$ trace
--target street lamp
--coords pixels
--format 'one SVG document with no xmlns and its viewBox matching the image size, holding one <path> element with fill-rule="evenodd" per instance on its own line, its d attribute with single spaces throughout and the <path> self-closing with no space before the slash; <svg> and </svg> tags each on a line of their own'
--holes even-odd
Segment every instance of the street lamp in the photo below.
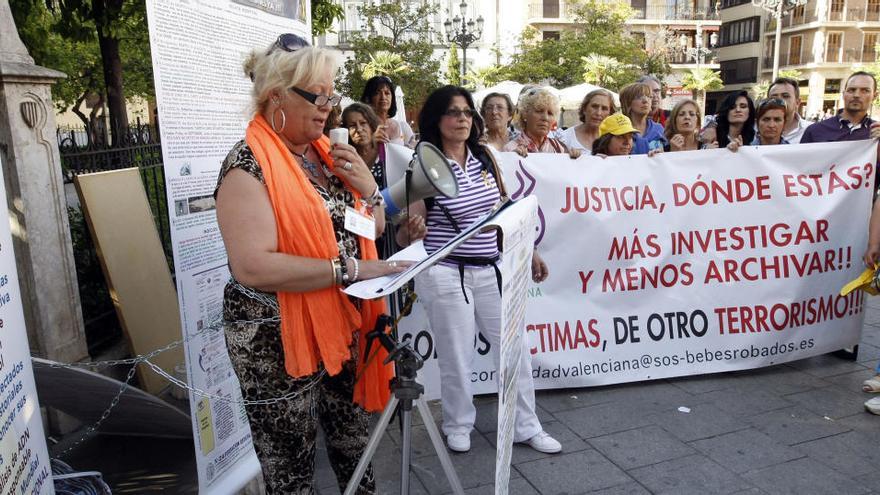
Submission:
<svg viewBox="0 0 880 495">
<path fill-rule="evenodd" d="M 706 48 L 703 46 L 702 25 L 698 24 L 696 27 L 695 47 L 688 47 L 688 36 L 682 33 L 679 38 L 679 45 L 687 57 L 696 59 L 697 71 L 704 62 L 705 57 L 711 54 L 712 52 L 711 48 L 713 48 L 717 45 L 718 39 L 718 35 L 714 32 L 710 35 L 709 40 L 710 48 Z"/>
<path fill-rule="evenodd" d="M 786 13 L 799 6 L 807 4 L 808 0 L 751 0 L 754 6 L 760 7 L 769 12 L 776 20 L 776 25 L 774 51 L 774 58 L 772 78 L 774 81 L 778 76 L 779 68 L 780 46 L 781 38 L 782 18 Z"/>
<path fill-rule="evenodd" d="M 467 63 L 467 47 L 480 39 L 483 30 L 484 20 L 482 16 L 478 16 L 476 20 L 467 18 L 467 9 L 469 5 L 463 0 L 459 3 L 460 15 L 456 15 L 452 20 L 447 19 L 444 23 L 447 42 L 454 43 L 462 48 L 461 80 L 464 85 L 465 79 Z"/>
</svg>

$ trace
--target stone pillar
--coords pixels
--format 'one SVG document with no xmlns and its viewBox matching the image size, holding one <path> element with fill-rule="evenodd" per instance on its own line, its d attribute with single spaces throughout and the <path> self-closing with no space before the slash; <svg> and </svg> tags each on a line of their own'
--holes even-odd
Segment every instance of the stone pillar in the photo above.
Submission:
<svg viewBox="0 0 880 495">
<path fill-rule="evenodd" d="M 63 362 L 78 361 L 88 357 L 64 194 L 51 91 L 51 85 L 66 74 L 35 65 L 18 35 L 7 0 L 0 0 L 0 152 L 3 156 L 3 167 L 17 268 L 26 323 L 32 354 Z"/>
</svg>

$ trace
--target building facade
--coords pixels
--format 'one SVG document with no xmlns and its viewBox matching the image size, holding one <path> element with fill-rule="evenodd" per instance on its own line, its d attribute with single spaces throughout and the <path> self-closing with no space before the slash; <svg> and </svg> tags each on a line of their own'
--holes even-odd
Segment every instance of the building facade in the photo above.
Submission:
<svg viewBox="0 0 880 495">
<path fill-rule="evenodd" d="M 880 0 L 812 0 L 787 12 L 782 18 L 779 57 L 779 70 L 798 70 L 801 74 L 801 115 L 809 118 L 838 110 L 841 104 L 841 89 L 847 75 L 857 70 L 862 70 L 877 62 L 877 44 L 880 39 Z M 723 90 L 709 95 L 707 101 L 717 102 L 731 91 L 750 88 L 759 82 L 771 80 L 775 51 L 776 19 L 761 8 L 752 6 L 751 0 L 721 0 L 721 16 L 723 23 L 720 40 L 719 54 L 722 76 L 726 84 Z"/>
<path fill-rule="evenodd" d="M 627 22 L 632 34 L 642 40 L 643 46 L 650 51 L 661 51 L 666 54 L 674 72 L 665 81 L 668 86 L 666 107 L 671 107 L 677 98 L 688 97 L 690 93 L 681 89 L 680 77 L 691 69 L 699 67 L 719 68 L 717 52 L 714 48 L 721 25 L 718 2 L 711 0 L 628 0 L 636 15 Z M 573 27 L 574 21 L 567 17 L 567 0 L 466 0 L 467 18 L 483 17 L 484 21 L 482 37 L 467 49 L 467 68 L 477 68 L 506 63 L 517 48 L 519 38 L 525 28 L 530 26 L 538 30 L 542 38 L 559 37 L 562 30 Z M 317 43 L 346 51 L 354 35 L 363 34 L 365 23 L 357 10 L 372 0 L 342 0 L 346 18 L 333 27 L 335 32 L 323 36 Z M 449 48 L 443 28 L 444 21 L 460 14 L 461 0 L 411 0 L 415 3 L 432 2 L 439 6 L 439 12 L 430 21 L 437 33 L 434 40 L 436 57 L 444 60 Z M 617 0 L 603 0 L 610 4 Z"/>
<path fill-rule="evenodd" d="M 678 98 L 690 97 L 691 93 L 681 87 L 681 77 L 692 69 L 701 67 L 719 69 L 717 52 L 714 48 L 718 41 L 721 24 L 718 6 L 714 0 L 631 0 L 627 2 L 636 13 L 627 23 L 632 35 L 640 39 L 643 46 L 649 53 L 664 53 L 671 64 L 672 72 L 666 79 L 667 96 L 663 106 L 670 109 Z M 558 37 L 561 31 L 573 25 L 574 21 L 566 16 L 566 0 L 531 0 L 527 24 L 539 30 L 543 38 Z M 620 3 L 612 0 L 604 0 L 608 3 Z"/>
</svg>

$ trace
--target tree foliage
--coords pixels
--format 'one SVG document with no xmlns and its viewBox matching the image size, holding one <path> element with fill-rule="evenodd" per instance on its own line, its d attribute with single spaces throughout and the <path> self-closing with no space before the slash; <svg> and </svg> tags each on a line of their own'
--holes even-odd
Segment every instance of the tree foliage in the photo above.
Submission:
<svg viewBox="0 0 880 495">
<path fill-rule="evenodd" d="M 111 124 L 123 128 L 128 124 L 125 106 L 125 97 L 138 96 L 150 99 L 154 97 L 152 70 L 144 0 L 9 0 L 20 37 L 37 64 L 64 72 L 69 77 L 58 82 L 53 89 L 53 95 L 57 108 L 61 111 L 72 109 L 81 119 L 95 139 L 98 135 L 98 122 L 104 101 L 108 104 Z M 90 112 L 84 106 L 92 106 Z"/>
<path fill-rule="evenodd" d="M 366 20 L 366 34 L 362 36 L 354 36 L 351 45 L 353 55 L 345 62 L 343 72 L 337 81 L 337 86 L 341 92 L 354 99 L 358 99 L 362 93 L 365 82 L 368 77 L 364 73 L 364 69 L 371 61 L 370 55 L 383 51 L 399 54 L 406 63 L 409 70 L 402 73 L 388 73 L 404 91 L 409 109 L 420 107 L 427 95 L 437 87 L 437 77 L 440 71 L 440 62 L 433 57 L 433 47 L 431 41 L 435 34 L 428 21 L 437 11 L 437 5 L 425 4 L 419 5 L 401 0 L 397 0 L 378 4 L 368 4 L 358 9 L 360 17 Z"/>
<path fill-rule="evenodd" d="M 584 57 L 595 55 L 610 57 L 625 65 L 625 70 L 616 77 L 616 81 L 609 89 L 615 90 L 649 71 L 662 77 L 669 73 L 669 65 L 660 57 L 647 53 L 636 38 L 629 35 L 626 22 L 635 12 L 624 3 L 595 0 L 575 0 L 567 4 L 567 16 L 574 21 L 575 28 L 561 32 L 559 39 L 538 39 L 538 32 L 533 28 L 527 28 L 521 36 L 519 48 L 505 72 L 505 78 L 525 83 L 550 84 L 559 87 L 563 87 L 581 83 L 584 72 Z"/>
<path fill-rule="evenodd" d="M 584 82 L 590 83 L 604 88 L 613 87 L 618 87 L 618 81 L 625 78 L 631 67 L 622 63 L 614 57 L 593 54 L 582 58 L 583 64 L 583 74 Z"/>
<path fill-rule="evenodd" d="M 768 80 L 762 80 L 750 87 L 749 92 L 752 98 L 756 101 L 766 98 L 772 81 Z M 780 70 L 778 76 L 798 80 L 802 79 L 803 75 L 798 69 L 787 69 L 785 70 Z"/>
<path fill-rule="evenodd" d="M 366 79 L 379 75 L 398 76 L 405 74 L 410 70 L 408 65 L 399 54 L 385 51 L 378 52 L 369 54 L 370 61 L 361 68 L 363 76 Z"/>
<path fill-rule="evenodd" d="M 333 0 L 311 0 L 312 36 L 319 36 L 331 31 L 334 21 L 344 19 L 344 8 Z"/>
<path fill-rule="evenodd" d="M 694 91 L 695 95 L 695 99 L 700 105 L 701 109 L 705 109 L 705 95 L 706 91 L 719 89 L 723 88 L 724 84 L 719 72 L 708 68 L 695 68 L 683 76 L 681 81 L 683 88 Z"/>
<path fill-rule="evenodd" d="M 462 84 L 461 75 L 461 60 L 458 55 L 458 46 L 453 42 L 450 46 L 447 57 L 447 65 L 445 79 L 448 84 L 459 86 Z"/>
<path fill-rule="evenodd" d="M 481 89 L 495 85 L 504 80 L 505 72 L 505 68 L 498 65 L 493 65 L 491 66 L 468 70 L 467 81 L 474 89 Z"/>
</svg>

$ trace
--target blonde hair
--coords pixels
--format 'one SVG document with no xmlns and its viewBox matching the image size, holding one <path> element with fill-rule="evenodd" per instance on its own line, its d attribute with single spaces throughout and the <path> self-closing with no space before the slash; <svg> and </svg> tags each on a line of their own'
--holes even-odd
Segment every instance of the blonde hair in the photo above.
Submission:
<svg viewBox="0 0 880 495">
<path fill-rule="evenodd" d="M 664 130 L 664 134 L 668 141 L 670 139 L 679 132 L 676 125 L 676 121 L 679 114 L 686 105 L 692 105 L 696 110 L 697 123 L 695 129 L 697 133 L 702 127 L 702 120 L 700 108 L 696 101 L 689 99 L 685 99 L 678 102 L 671 111 L 669 117 L 666 122 L 666 126 Z"/>
<path fill-rule="evenodd" d="M 531 111 L 538 106 L 543 106 L 550 109 L 557 120 L 560 110 L 560 103 L 558 98 L 546 88 L 533 88 L 520 95 L 517 105 L 517 110 L 516 123 L 524 130 L 525 124 L 524 114 Z"/>
<path fill-rule="evenodd" d="M 652 97 L 652 90 L 647 84 L 641 83 L 632 83 L 625 86 L 620 90 L 619 95 L 621 111 L 624 115 L 632 119 L 631 110 L 632 103 L 639 97 L 643 96 Z"/>
<path fill-rule="evenodd" d="M 243 63 L 243 71 L 253 82 L 250 109 L 252 113 L 262 112 L 269 101 L 271 93 L 278 90 L 285 90 L 291 86 L 306 87 L 334 78 L 339 68 L 339 56 L 337 52 L 317 47 L 302 47 L 292 52 L 273 46 L 266 51 L 251 51 Z"/>
</svg>

